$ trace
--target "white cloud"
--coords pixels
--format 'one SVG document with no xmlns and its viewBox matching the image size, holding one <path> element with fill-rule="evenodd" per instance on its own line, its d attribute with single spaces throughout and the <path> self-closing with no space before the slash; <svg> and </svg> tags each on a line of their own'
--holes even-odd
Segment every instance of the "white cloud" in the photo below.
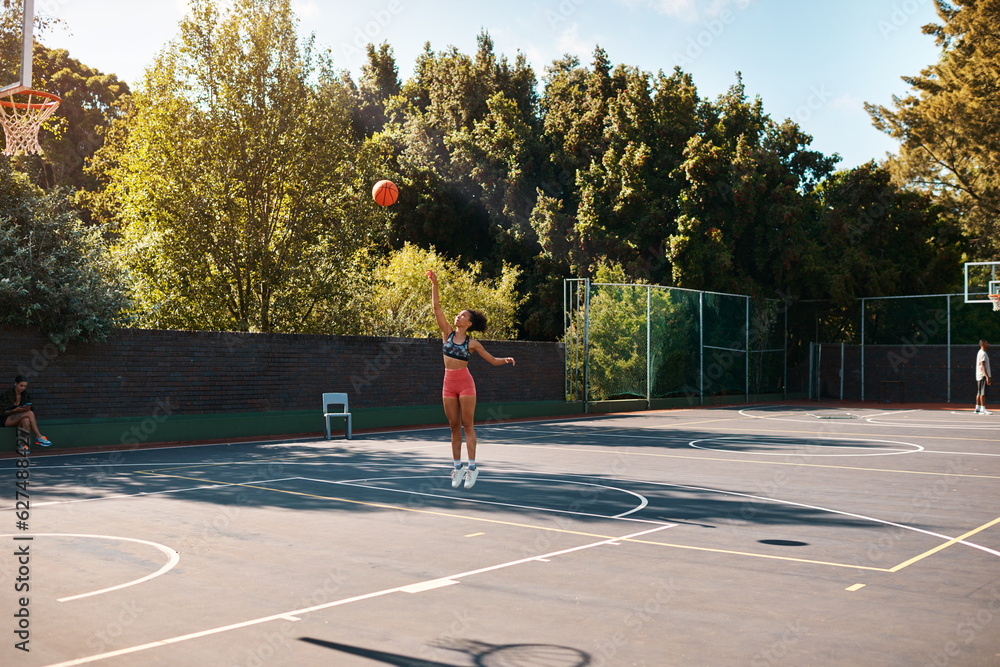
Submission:
<svg viewBox="0 0 1000 667">
<path fill-rule="evenodd" d="M 740 9 L 744 9 L 754 0 L 618 0 L 624 5 L 630 7 L 649 7 L 662 14 L 687 22 L 694 22 L 703 19 L 716 17 L 729 6 L 734 5 Z"/>
<path fill-rule="evenodd" d="M 304 2 L 294 2 L 292 6 L 294 12 L 299 19 L 304 20 L 312 19 L 318 17 L 321 13 L 320 7 L 314 2 L 306 1 Z"/>
<path fill-rule="evenodd" d="M 557 35 L 556 40 L 560 55 L 568 53 L 580 57 L 581 61 L 586 62 L 588 59 L 593 49 L 592 45 L 581 38 L 579 34 L 579 25 L 575 22 Z"/>
<path fill-rule="evenodd" d="M 850 93 L 846 93 L 835 98 L 830 102 L 830 106 L 835 109 L 844 110 L 855 112 L 864 112 L 864 100 L 855 96 Z"/>
</svg>

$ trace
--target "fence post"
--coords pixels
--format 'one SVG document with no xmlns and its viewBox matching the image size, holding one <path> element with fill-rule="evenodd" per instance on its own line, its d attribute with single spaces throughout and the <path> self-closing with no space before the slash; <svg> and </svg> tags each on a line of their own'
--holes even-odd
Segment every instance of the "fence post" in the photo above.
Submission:
<svg viewBox="0 0 1000 667">
<path fill-rule="evenodd" d="M 700 405 L 704 406 L 704 347 L 703 334 L 704 326 L 703 307 L 704 293 L 699 291 L 699 387 Z"/>
<path fill-rule="evenodd" d="M 822 343 L 817 343 L 817 400 L 821 400 L 821 383 L 822 361 Z"/>
<path fill-rule="evenodd" d="M 951 375 L 951 323 L 950 300 L 951 295 L 950 294 L 946 296 L 947 322 L 947 360 L 946 364 L 947 368 L 947 402 L 951 404 Z"/>
<path fill-rule="evenodd" d="M 570 390 L 569 367 L 567 360 L 569 353 L 569 335 L 568 337 L 569 328 L 567 320 L 569 312 L 567 309 L 567 305 L 570 300 L 567 293 L 569 289 L 570 284 L 569 280 L 564 280 L 563 300 L 564 346 L 564 398 L 570 401 Z"/>
<path fill-rule="evenodd" d="M 647 285 L 646 324 L 646 329 L 647 343 L 646 347 L 647 363 L 646 367 L 647 373 L 647 410 L 651 408 L 651 386 L 652 382 L 651 373 L 651 286 Z"/>
<path fill-rule="evenodd" d="M 746 303 L 745 328 L 745 402 L 749 404 L 750 371 L 750 297 L 746 296 Z"/>
<path fill-rule="evenodd" d="M 844 382 L 845 360 L 845 345 L 843 341 L 841 344 L 841 356 L 840 379 L 840 400 L 843 401 L 844 399 Z"/>
<path fill-rule="evenodd" d="M 860 394 L 862 404 L 865 399 L 865 315 L 865 299 L 861 298 L 861 334 L 860 357 L 861 385 L 861 390 Z"/>
<path fill-rule="evenodd" d="M 585 414 L 589 412 L 589 313 L 590 291 L 590 278 L 585 278 L 584 319 L 584 343 L 583 356 L 584 378 L 584 402 Z"/>
<path fill-rule="evenodd" d="M 808 390 L 808 399 L 813 400 L 814 370 L 813 366 L 814 352 L 814 342 L 810 342 L 809 345 L 809 355 L 808 353 L 809 364 L 807 380 Z"/>
</svg>

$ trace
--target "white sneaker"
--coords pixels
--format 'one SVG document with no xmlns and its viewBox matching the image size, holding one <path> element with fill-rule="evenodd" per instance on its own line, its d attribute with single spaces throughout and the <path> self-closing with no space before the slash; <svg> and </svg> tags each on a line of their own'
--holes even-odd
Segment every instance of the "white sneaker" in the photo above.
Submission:
<svg viewBox="0 0 1000 667">
<path fill-rule="evenodd" d="M 478 477 L 479 471 L 478 467 L 474 469 L 467 470 L 465 476 L 464 489 L 471 489 L 475 484 Z"/>
<path fill-rule="evenodd" d="M 459 468 L 453 468 L 451 475 L 451 484 L 452 488 L 458 488 L 462 483 L 464 477 L 466 476 L 465 471 L 465 467 L 464 465 Z"/>
<path fill-rule="evenodd" d="M 984 410 L 981 411 L 980 414 L 985 415 L 992 415 L 992 412 L 988 411 L 984 409 Z"/>
</svg>

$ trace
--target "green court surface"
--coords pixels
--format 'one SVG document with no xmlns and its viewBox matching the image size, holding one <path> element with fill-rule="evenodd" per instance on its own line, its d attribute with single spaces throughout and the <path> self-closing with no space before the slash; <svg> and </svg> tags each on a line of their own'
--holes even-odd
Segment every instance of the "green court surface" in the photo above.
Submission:
<svg viewBox="0 0 1000 667">
<path fill-rule="evenodd" d="M 474 489 L 451 489 L 448 429 L 438 428 L 359 434 L 351 441 L 314 439 L 41 456 L 0 460 L 0 488 L 7 489 L 0 513 L 0 616 L 5 619 L 2 665 L 344 665 L 581 667 L 587 665 L 1000 665 L 1000 419 L 957 410 L 851 408 L 852 418 L 817 419 L 825 408 L 812 404 L 667 410 L 478 426 L 480 477 Z M 30 496 L 30 508 L 15 507 L 18 480 Z M 30 581 L 27 601 L 14 591 L 20 576 Z"/>
</svg>

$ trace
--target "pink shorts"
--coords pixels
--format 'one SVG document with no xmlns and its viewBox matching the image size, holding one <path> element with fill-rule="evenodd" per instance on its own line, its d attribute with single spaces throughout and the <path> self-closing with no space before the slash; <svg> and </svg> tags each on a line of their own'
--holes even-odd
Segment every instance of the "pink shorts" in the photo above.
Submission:
<svg viewBox="0 0 1000 667">
<path fill-rule="evenodd" d="M 476 387 L 472 376 L 467 367 L 459 369 L 445 369 L 445 373 L 442 393 L 442 397 L 450 397 L 455 398 L 467 395 L 476 396 Z"/>
</svg>

